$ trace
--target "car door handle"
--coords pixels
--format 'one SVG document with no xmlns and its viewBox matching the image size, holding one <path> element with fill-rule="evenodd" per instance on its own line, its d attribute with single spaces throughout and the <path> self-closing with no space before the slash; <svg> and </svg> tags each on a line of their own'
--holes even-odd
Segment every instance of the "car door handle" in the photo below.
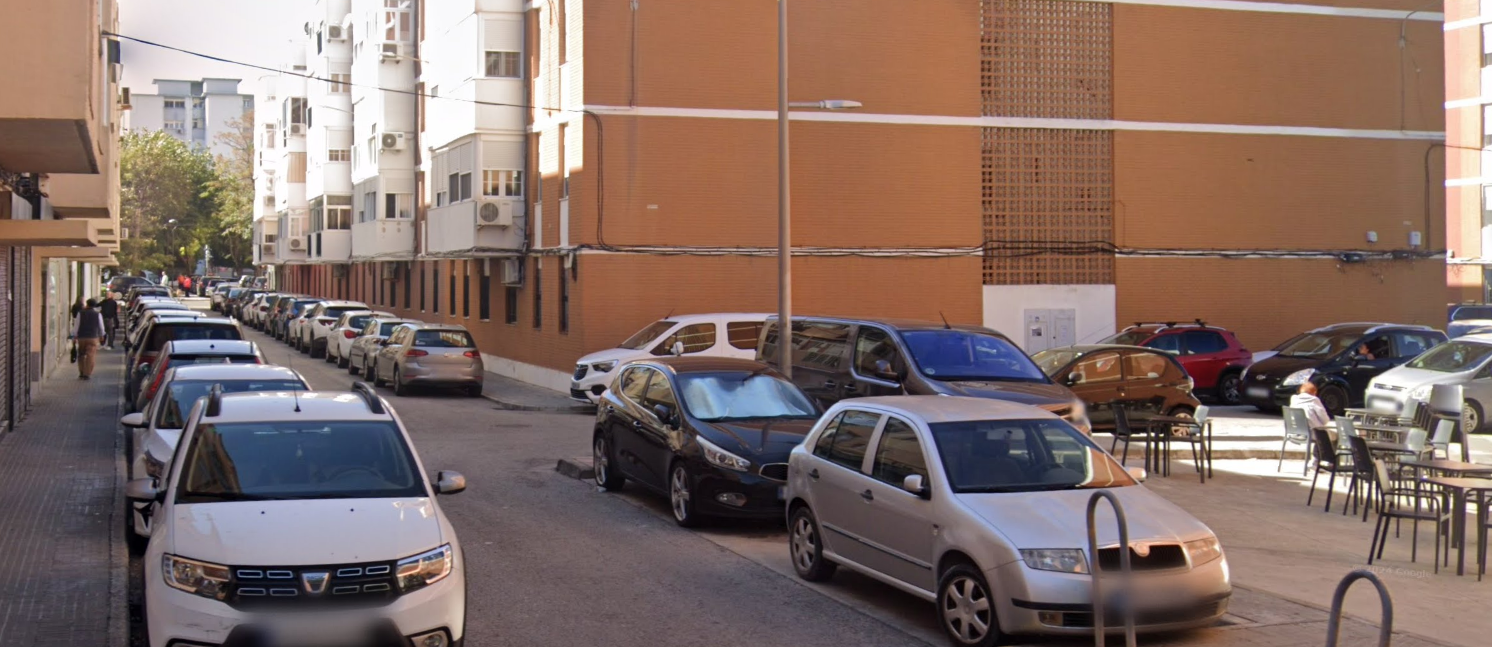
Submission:
<svg viewBox="0 0 1492 647">
<path fill-rule="evenodd" d="M 820 477 L 818 470 L 816 468 L 811 470 L 808 474 L 809 478 L 813 480 L 818 480 Z"/>
<path fill-rule="evenodd" d="M 859 494 L 862 498 L 868 502 L 874 500 L 873 492 L 868 489 Z"/>
<path fill-rule="evenodd" d="M 824 387 L 828 389 L 832 389 L 836 387 L 838 383 L 833 380 L 826 380 L 824 383 Z"/>
<path fill-rule="evenodd" d="M 636 428 L 640 428 L 644 425 L 643 424 L 640 420 L 633 420 L 632 425 Z"/>
<path fill-rule="evenodd" d="M 844 391 L 847 393 L 852 393 L 856 392 L 858 387 L 857 383 L 853 382 L 847 382 L 844 386 Z"/>
</svg>

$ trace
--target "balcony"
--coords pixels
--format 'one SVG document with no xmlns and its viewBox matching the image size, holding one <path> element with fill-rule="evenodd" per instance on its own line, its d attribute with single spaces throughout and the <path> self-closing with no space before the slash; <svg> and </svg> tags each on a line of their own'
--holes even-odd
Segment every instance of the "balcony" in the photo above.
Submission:
<svg viewBox="0 0 1492 647">
<path fill-rule="evenodd" d="M 348 230 L 326 230 L 310 234 L 310 261 L 315 262 L 345 262 L 350 258 L 352 233 Z"/>
<path fill-rule="evenodd" d="M 450 253 L 471 253 L 475 248 L 494 249 L 518 249 L 522 247 L 526 222 L 524 202 L 520 199 L 477 199 L 429 210 L 426 249 L 431 254 Z M 500 220 L 489 223 L 480 222 L 478 211 L 484 202 L 496 205 L 501 202 L 507 202 L 511 211 L 511 223 L 505 224 Z"/>
<path fill-rule="evenodd" d="M 47 177 L 46 190 L 55 212 L 60 218 L 111 218 L 117 210 L 118 204 L 111 203 L 110 178 L 109 173 L 89 174 L 54 174 Z"/>
<path fill-rule="evenodd" d="M 352 224 L 352 242 L 351 257 L 360 260 L 375 259 L 384 260 L 409 259 L 413 257 L 414 247 L 414 221 L 407 219 L 380 219 L 371 221 Z"/>
<path fill-rule="evenodd" d="M 99 158 L 109 129 L 101 124 L 99 112 L 110 103 L 101 99 L 106 71 L 100 52 L 101 15 L 112 22 L 111 0 L 72 0 L 24 3 L 8 8 L 6 19 L 0 22 L 0 59 L 13 63 L 5 77 L 5 91 L 0 94 L 0 166 L 13 172 L 69 173 L 86 174 L 99 173 L 104 165 Z"/>
</svg>

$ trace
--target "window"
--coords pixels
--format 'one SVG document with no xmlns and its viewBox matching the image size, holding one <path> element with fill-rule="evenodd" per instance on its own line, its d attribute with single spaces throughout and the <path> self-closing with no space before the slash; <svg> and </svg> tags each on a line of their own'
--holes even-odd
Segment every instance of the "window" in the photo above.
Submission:
<svg viewBox="0 0 1492 647">
<path fill-rule="evenodd" d="M 500 78 L 521 78 L 520 58 L 518 52 L 502 51 L 486 51 L 485 56 L 485 76 Z"/>
<path fill-rule="evenodd" d="M 411 304 L 411 272 L 410 263 L 406 261 L 403 265 L 402 288 L 403 286 L 403 308 L 409 309 Z"/>
<path fill-rule="evenodd" d="M 907 475 L 920 475 L 925 481 L 928 475 L 925 458 L 914 430 L 912 426 L 901 419 L 889 417 L 884 427 L 876 451 L 872 469 L 872 476 L 878 480 L 900 488 Z"/>
<path fill-rule="evenodd" d="M 203 129 L 203 120 L 199 118 L 194 118 L 192 121 L 192 126 L 194 130 L 198 130 Z"/>
<path fill-rule="evenodd" d="M 563 334 L 568 333 L 569 286 L 568 283 L 568 272 L 562 267 L 559 273 L 559 317 L 558 322 L 559 332 Z"/>
<path fill-rule="evenodd" d="M 726 324 L 728 343 L 735 348 L 745 350 L 752 350 L 756 348 L 763 322 L 759 321 L 747 321 L 743 322 L 730 322 Z"/>
<path fill-rule="evenodd" d="M 846 410 L 830 430 L 826 430 L 814 449 L 814 453 L 828 461 L 858 472 L 861 468 L 871 438 L 880 418 L 878 414 L 852 410 Z"/>
<path fill-rule="evenodd" d="M 1147 347 L 1175 354 L 1180 354 L 1183 349 L 1183 336 L 1180 334 L 1163 334 L 1144 344 Z"/>
<path fill-rule="evenodd" d="M 1366 347 L 1369 356 L 1373 359 L 1386 359 L 1396 357 L 1395 352 L 1387 335 L 1381 335 L 1362 342 L 1358 348 Z"/>
<path fill-rule="evenodd" d="M 566 161 L 565 148 L 567 144 L 568 124 L 562 122 L 559 126 L 557 147 L 561 174 L 561 182 L 559 194 L 559 199 L 569 199 L 569 171 Z"/>
<path fill-rule="evenodd" d="M 533 327 L 537 329 L 541 328 L 542 324 L 542 285 L 540 259 L 536 257 L 533 264 Z"/>
<path fill-rule="evenodd" d="M 794 366 L 802 366 L 824 370 L 837 370 L 842 364 L 848 351 L 849 341 L 849 325 L 833 323 L 816 323 L 799 321 L 792 324 L 792 353 Z"/>
<path fill-rule="evenodd" d="M 185 109 L 185 103 L 184 99 L 168 99 L 163 102 L 164 109 Z"/>
<path fill-rule="evenodd" d="M 457 286 L 456 263 L 453 259 L 449 264 L 450 277 L 448 282 L 450 315 L 454 317 L 457 313 Z"/>
<path fill-rule="evenodd" d="M 440 303 L 439 298 L 440 292 L 439 283 L 439 263 L 437 262 L 432 265 L 431 276 L 432 281 L 431 294 L 431 306 L 430 311 L 437 314 L 440 310 Z"/>
<path fill-rule="evenodd" d="M 635 367 L 627 370 L 618 381 L 619 391 L 626 397 L 641 404 L 645 393 L 650 369 Z"/>
<path fill-rule="evenodd" d="M 350 88 L 351 74 L 346 74 L 332 73 L 330 75 L 329 88 L 329 92 L 334 93 L 350 93 Z"/>
<path fill-rule="evenodd" d="M 164 122 L 164 128 L 167 130 L 183 131 L 185 129 L 185 125 L 183 121 L 169 120 Z"/>
<path fill-rule="evenodd" d="M 418 272 L 420 276 L 420 283 L 419 300 L 421 312 L 425 312 L 426 306 L 426 284 L 427 274 L 424 261 L 420 261 Z"/>
<path fill-rule="evenodd" d="M 902 360 L 895 344 L 888 333 L 880 329 L 862 326 L 857 334 L 854 365 L 858 375 L 869 377 L 882 377 L 882 371 L 877 370 L 877 362 L 884 361 L 889 363 L 892 371 L 898 371 L 902 365 Z"/>
<path fill-rule="evenodd" d="M 1226 340 L 1217 332 L 1201 330 L 1199 331 L 1188 331 L 1184 333 L 1187 354 L 1206 354 L 1226 351 L 1228 346 Z"/>
<path fill-rule="evenodd" d="M 717 333 L 715 324 L 711 323 L 688 325 L 666 338 L 652 349 L 652 354 L 656 356 L 664 356 L 672 354 L 672 347 L 677 343 L 681 343 L 683 347 L 683 354 L 688 354 L 706 351 L 715 345 Z"/>
<path fill-rule="evenodd" d="M 483 195 L 490 197 L 522 197 L 522 171 L 506 170 L 483 170 Z"/>
<path fill-rule="evenodd" d="M 472 195 L 472 174 L 469 172 L 460 174 L 460 199 L 462 201 L 471 199 Z"/>
<path fill-rule="evenodd" d="M 462 261 L 463 267 L 462 314 L 464 318 L 470 318 L 471 275 L 470 277 L 471 265 L 470 261 Z"/>
<path fill-rule="evenodd" d="M 343 148 L 341 149 L 328 149 L 328 162 L 351 162 L 351 154 L 349 149 Z"/>
<path fill-rule="evenodd" d="M 351 209 L 351 196 L 326 196 L 326 228 L 344 230 L 350 228 L 352 218 Z"/>
<path fill-rule="evenodd" d="M 453 204 L 471 198 L 472 185 L 471 187 L 472 173 L 451 173 L 448 177 L 448 182 L 449 202 Z"/>
<path fill-rule="evenodd" d="M 1083 358 L 1073 366 L 1070 373 L 1073 384 L 1088 384 L 1119 381 L 1122 376 L 1118 353 L 1106 352 L 1096 354 Z"/>
<path fill-rule="evenodd" d="M 655 370 L 650 370 L 651 378 L 648 383 L 643 403 L 649 409 L 660 404 L 677 410 L 677 400 L 669 380 L 662 374 Z"/>
<path fill-rule="evenodd" d="M 479 278 L 479 319 L 483 321 L 490 321 L 490 272 L 484 260 L 484 266 L 483 271 Z"/>
<path fill-rule="evenodd" d="M 518 317 L 517 312 L 519 300 L 519 288 L 512 286 L 505 286 L 504 322 L 508 324 L 516 324 Z"/>
<path fill-rule="evenodd" d="M 1415 357 L 1436 345 L 1436 340 L 1426 335 L 1410 333 L 1394 333 L 1395 344 L 1398 350 L 1398 357 Z"/>
<path fill-rule="evenodd" d="M 1167 373 L 1170 363 L 1165 356 L 1146 352 L 1133 352 L 1124 356 L 1126 380 L 1135 381 L 1145 381 L 1159 379 Z"/>
</svg>

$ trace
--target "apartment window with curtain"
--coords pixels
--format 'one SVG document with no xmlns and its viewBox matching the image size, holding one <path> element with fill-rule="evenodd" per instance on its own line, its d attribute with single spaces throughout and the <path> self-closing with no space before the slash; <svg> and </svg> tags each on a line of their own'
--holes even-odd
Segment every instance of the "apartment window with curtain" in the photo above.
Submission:
<svg viewBox="0 0 1492 647">
<path fill-rule="evenodd" d="M 482 271 L 479 277 L 478 285 L 479 303 L 479 319 L 482 321 L 490 321 L 490 261 L 484 260 Z"/>
<path fill-rule="evenodd" d="M 533 327 L 539 330 L 542 326 L 542 294 L 541 259 L 536 257 L 533 264 Z"/>
<path fill-rule="evenodd" d="M 463 261 L 462 317 L 469 318 L 470 316 L 471 278 L 470 274 L 471 270 L 471 265 L 470 261 Z"/>
<path fill-rule="evenodd" d="M 351 74 L 331 73 L 328 83 L 330 93 L 350 93 Z"/>
<path fill-rule="evenodd" d="M 520 56 L 518 52 L 506 51 L 485 51 L 485 76 L 491 78 L 521 78 Z"/>
<path fill-rule="evenodd" d="M 328 162 L 351 162 L 351 154 L 349 149 L 343 148 L 328 149 Z"/>
<path fill-rule="evenodd" d="M 352 196 L 326 196 L 326 214 L 325 219 L 326 229 L 346 230 L 350 229 L 352 217 Z"/>
</svg>

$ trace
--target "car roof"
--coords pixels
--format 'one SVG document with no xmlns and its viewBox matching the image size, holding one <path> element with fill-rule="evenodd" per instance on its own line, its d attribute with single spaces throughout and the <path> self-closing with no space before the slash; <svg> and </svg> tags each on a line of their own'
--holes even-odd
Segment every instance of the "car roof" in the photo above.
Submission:
<svg viewBox="0 0 1492 647">
<path fill-rule="evenodd" d="M 1468 341 L 1483 344 L 1492 345 L 1492 331 L 1487 332 L 1480 332 L 1463 335 L 1456 338 L 1450 341 Z"/>
<path fill-rule="evenodd" d="M 719 313 L 700 313 L 676 315 L 671 315 L 660 318 L 658 321 L 684 322 L 699 320 L 725 318 L 747 318 L 764 320 L 775 315 L 768 313 L 732 312 L 723 312 Z"/>
<path fill-rule="evenodd" d="M 322 300 L 322 302 L 329 307 L 350 307 L 348 306 L 366 308 L 368 305 L 362 302 L 341 300 Z"/>
<path fill-rule="evenodd" d="M 251 380 L 296 379 L 304 382 L 304 378 L 294 370 L 283 366 L 264 364 L 195 364 L 172 368 L 172 380 Z"/>
<path fill-rule="evenodd" d="M 174 318 L 165 317 L 157 319 L 154 324 L 159 326 L 164 325 L 226 325 L 237 326 L 237 322 L 231 319 L 218 317 L 200 316 L 195 318 L 180 317 Z"/>
<path fill-rule="evenodd" d="M 638 360 L 628 364 L 652 364 L 666 367 L 677 374 L 692 373 L 736 371 L 749 372 L 769 368 L 764 364 L 751 359 L 711 356 L 698 356 L 694 357 L 666 357 Z"/>
<path fill-rule="evenodd" d="M 1309 332 L 1322 332 L 1364 334 L 1386 330 L 1393 331 L 1397 330 L 1401 331 L 1408 330 L 1428 332 L 1436 332 L 1432 327 L 1422 325 L 1375 322 L 1344 322 L 1329 325 L 1310 330 Z"/>
<path fill-rule="evenodd" d="M 469 332 L 467 328 L 461 325 L 457 324 L 429 323 L 421 323 L 416 326 L 422 330 L 447 331 L 465 331 Z"/>
<path fill-rule="evenodd" d="M 174 300 L 163 300 L 143 301 L 137 305 L 147 310 L 156 309 L 191 309 L 187 306 Z"/>
<path fill-rule="evenodd" d="M 968 324 L 952 324 L 941 321 L 936 321 L 901 318 L 868 318 L 817 316 L 799 316 L 795 315 L 791 318 L 796 322 L 803 321 L 822 321 L 849 324 L 860 324 L 864 323 L 877 324 L 900 331 L 948 329 L 966 331 L 1002 333 L 986 327 Z M 768 319 L 777 320 L 777 315 L 771 315 Z"/>
<path fill-rule="evenodd" d="M 1167 352 L 1142 346 L 1117 344 L 1083 344 L 1081 345 L 1072 345 L 1047 349 L 1055 351 L 1068 350 L 1075 351 L 1083 354 L 1105 350 L 1132 350 L 1141 351 L 1154 354 L 1171 355 Z"/>
<path fill-rule="evenodd" d="M 1060 419 L 1055 415 L 1038 407 L 1002 400 L 957 396 L 889 396 L 871 397 L 842 400 L 838 406 L 873 409 L 899 413 L 920 418 L 929 423 L 952 422 L 975 420 L 991 420 Z"/>
<path fill-rule="evenodd" d="M 296 393 L 262 392 L 223 394 L 218 414 L 209 419 L 214 423 L 296 421 L 388 421 L 393 419 L 386 406 L 383 413 L 373 413 L 362 396 L 351 392 L 319 391 L 305 391 Z"/>
<path fill-rule="evenodd" d="M 254 342 L 246 340 L 174 340 L 169 342 L 165 352 L 172 353 L 202 353 L 237 354 L 256 354 L 256 347 Z"/>
</svg>

